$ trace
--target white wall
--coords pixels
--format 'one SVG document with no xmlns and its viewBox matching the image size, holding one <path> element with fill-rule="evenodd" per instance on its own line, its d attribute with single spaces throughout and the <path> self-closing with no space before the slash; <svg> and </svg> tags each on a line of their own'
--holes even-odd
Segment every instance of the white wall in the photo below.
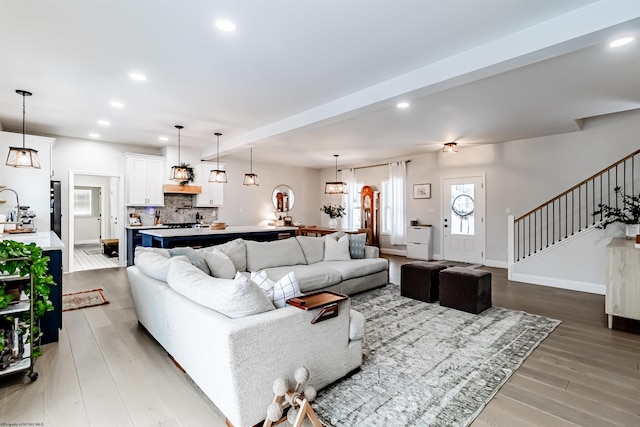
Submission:
<svg viewBox="0 0 640 427">
<path fill-rule="evenodd" d="M 28 206 L 36 213 L 35 226 L 40 231 L 50 231 L 50 181 L 51 159 L 51 145 L 55 142 L 54 138 L 26 135 L 25 147 L 37 149 L 41 164 L 41 169 L 14 168 L 5 165 L 6 158 L 10 146 L 22 147 L 22 134 L 7 132 L 0 132 L 0 184 L 17 192 L 22 206 Z M 6 214 L 11 210 L 15 210 L 17 201 L 14 194 L 9 191 L 3 191 L 0 195 L 0 200 L 6 200 L 4 204 L 0 205 L 0 213 Z"/>
<path fill-rule="evenodd" d="M 384 162 L 411 160 L 407 167 L 408 181 L 407 191 L 408 219 L 418 219 L 422 223 L 433 225 L 433 240 L 434 258 L 442 255 L 442 220 L 441 179 L 486 174 L 486 245 L 485 264 L 506 267 L 507 259 L 507 208 L 516 218 L 638 149 L 640 130 L 640 110 L 583 120 L 583 130 L 576 132 L 482 146 L 460 145 L 458 154 L 431 153 L 403 158 L 388 159 Z M 365 171 L 371 184 L 386 178 L 388 173 L 385 167 L 356 170 L 356 178 Z M 431 183 L 432 199 L 412 199 L 412 185 L 421 183 Z M 321 181 L 334 180 L 335 168 L 321 170 Z M 355 167 L 364 165 L 353 164 L 340 167 Z M 328 196 L 323 195 L 321 202 L 328 201 Z M 385 246 L 384 238 L 381 243 Z"/>
<path fill-rule="evenodd" d="M 287 166 L 256 162 L 256 157 L 254 154 L 253 173 L 258 175 L 260 186 L 243 186 L 244 174 L 249 172 L 250 168 L 249 160 L 241 160 L 227 156 L 220 158 L 220 162 L 225 164 L 228 182 L 225 186 L 224 193 L 224 206 L 218 209 L 218 220 L 223 221 L 230 225 L 266 225 L 268 217 L 276 211 L 272 203 L 272 193 L 276 186 L 283 184 L 288 185 L 293 191 L 295 195 L 295 203 L 293 208 L 290 212 L 294 222 L 302 222 L 308 225 L 317 224 L 319 217 L 321 204 L 320 199 L 321 194 L 318 190 L 318 183 L 320 179 L 320 171 L 315 169 Z"/>
</svg>

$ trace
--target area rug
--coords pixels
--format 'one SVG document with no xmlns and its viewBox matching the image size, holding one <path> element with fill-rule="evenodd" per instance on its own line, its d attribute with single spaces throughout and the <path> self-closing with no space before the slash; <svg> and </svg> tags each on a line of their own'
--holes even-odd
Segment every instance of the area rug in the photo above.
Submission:
<svg viewBox="0 0 640 427">
<path fill-rule="evenodd" d="M 90 255 L 95 255 L 102 254 L 102 248 L 98 245 L 83 245 L 82 248 L 85 254 Z"/>
<path fill-rule="evenodd" d="M 93 289 L 95 290 L 84 291 L 73 293 L 63 294 L 62 298 L 63 300 L 63 311 L 67 311 L 79 309 L 87 307 L 103 305 L 104 304 L 109 304 L 109 301 L 105 297 L 103 293 L 103 289 Z"/>
<path fill-rule="evenodd" d="M 363 364 L 359 372 L 320 391 L 312 406 L 326 426 L 468 426 L 512 374 L 541 342 L 561 322 L 520 311 L 494 307 L 476 315 L 402 297 L 398 285 L 390 284 L 383 288 L 357 295 L 352 298 L 352 306 L 366 317 L 366 330 L 363 353 Z"/>
</svg>

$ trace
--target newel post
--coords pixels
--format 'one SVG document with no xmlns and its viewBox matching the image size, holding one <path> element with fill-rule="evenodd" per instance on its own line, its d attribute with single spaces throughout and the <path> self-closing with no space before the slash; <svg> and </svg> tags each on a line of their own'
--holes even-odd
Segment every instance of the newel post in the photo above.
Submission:
<svg viewBox="0 0 640 427">
<path fill-rule="evenodd" d="M 508 275 L 508 279 L 511 280 L 512 274 L 512 268 L 515 261 L 515 242 L 514 235 L 515 237 L 514 219 L 514 215 L 508 215 L 507 220 L 507 253 Z"/>
</svg>

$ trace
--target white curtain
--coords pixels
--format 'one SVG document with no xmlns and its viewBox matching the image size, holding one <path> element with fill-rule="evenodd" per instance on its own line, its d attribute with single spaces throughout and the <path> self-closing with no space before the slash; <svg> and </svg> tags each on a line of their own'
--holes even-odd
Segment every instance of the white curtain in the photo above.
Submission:
<svg viewBox="0 0 640 427">
<path fill-rule="evenodd" d="M 342 229 L 351 230 L 354 228 L 353 224 L 353 210 L 355 197 L 357 197 L 355 179 L 355 170 L 351 168 L 352 169 L 342 169 L 341 174 L 341 180 L 347 184 L 347 194 L 343 195 L 343 203 L 345 207 L 346 216 L 341 220 Z"/>
<path fill-rule="evenodd" d="M 390 223 L 391 227 L 390 242 L 393 245 L 406 245 L 406 225 L 405 221 L 406 211 L 406 161 L 389 163 L 390 191 Z"/>
</svg>

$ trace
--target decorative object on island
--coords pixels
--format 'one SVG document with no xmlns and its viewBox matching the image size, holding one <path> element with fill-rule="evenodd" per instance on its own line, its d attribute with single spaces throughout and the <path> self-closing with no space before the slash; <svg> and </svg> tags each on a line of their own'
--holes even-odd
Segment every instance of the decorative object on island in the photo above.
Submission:
<svg viewBox="0 0 640 427">
<path fill-rule="evenodd" d="M 223 222 L 215 221 L 210 224 L 209 227 L 212 230 L 222 230 L 226 229 L 227 226 L 225 222 Z"/>
<path fill-rule="evenodd" d="M 181 163 L 180 159 L 181 143 L 180 132 L 184 127 L 181 125 L 174 125 L 178 130 L 178 163 L 171 168 L 170 180 L 179 182 L 180 185 L 185 185 L 189 183 L 194 181 L 195 177 L 194 170 L 189 165 L 185 163 Z"/>
<path fill-rule="evenodd" d="M 54 309 L 53 305 L 49 298 L 51 292 L 50 287 L 56 285 L 52 277 L 48 272 L 48 266 L 49 256 L 42 256 L 42 249 L 34 243 L 27 244 L 11 240 L 1 240 L 0 245 L 0 273 L 22 277 L 30 275 L 33 282 L 33 295 L 31 289 L 25 287 L 23 290 L 30 299 L 36 321 L 30 325 L 33 334 L 29 342 L 32 347 L 32 357 L 37 359 L 41 354 L 41 348 L 35 345 L 42 335 L 37 320 L 43 317 L 45 313 Z M 7 283 L 0 278 L 0 309 L 4 309 L 15 300 L 11 293 L 7 293 Z M 27 321 L 28 313 L 22 313 L 20 320 Z"/>
<path fill-rule="evenodd" d="M 251 147 L 250 150 L 250 173 L 245 174 L 243 184 L 247 186 L 253 186 L 251 185 L 259 186 L 258 178 L 257 174 L 254 174 L 252 168 L 252 151 L 253 147 Z"/>
<path fill-rule="evenodd" d="M 593 212 L 594 217 L 600 215 L 601 222 L 596 227 L 604 230 L 608 225 L 615 223 L 621 223 L 626 225 L 626 239 L 632 239 L 638 234 L 640 234 L 640 193 L 637 195 L 624 194 L 620 186 L 615 186 L 614 191 L 616 196 L 616 200 L 612 206 L 606 205 L 602 203 L 597 204 L 599 209 Z"/>
<path fill-rule="evenodd" d="M 347 183 L 338 181 L 338 176 L 337 178 L 338 170 L 337 163 L 338 159 L 338 155 L 334 153 L 335 161 L 335 182 L 326 182 L 325 187 L 325 194 L 347 194 Z"/>
<path fill-rule="evenodd" d="M 32 96 L 32 93 L 24 90 L 16 90 L 17 93 L 23 97 L 23 109 L 22 132 L 22 147 L 10 147 L 6 162 L 6 165 L 18 168 L 35 168 L 40 169 L 40 162 L 37 150 L 25 147 L 25 96 Z"/>
<path fill-rule="evenodd" d="M 345 208 L 341 205 L 335 205 L 330 204 L 322 206 L 321 210 L 330 217 L 329 224 L 330 229 L 337 229 L 337 220 L 334 218 L 339 218 L 345 215 Z"/>
<path fill-rule="evenodd" d="M 305 385 L 309 377 L 309 371 L 303 367 L 299 367 L 294 374 L 294 378 L 297 383 L 294 389 L 290 389 L 285 378 L 278 378 L 273 385 L 273 390 L 275 395 L 274 400 L 267 409 L 267 415 L 263 427 L 270 427 L 275 424 L 280 424 L 286 420 L 295 427 L 301 427 L 307 416 L 314 427 L 322 427 L 323 425 L 318 417 L 312 408 L 310 403 L 316 398 L 317 394 L 316 388 L 310 385 Z"/>
<path fill-rule="evenodd" d="M 448 142 L 450 143 L 445 143 L 443 149 L 443 153 L 458 153 L 457 144 L 456 142 Z"/>
<path fill-rule="evenodd" d="M 215 170 L 211 170 L 208 181 L 216 183 L 227 183 L 227 179 L 226 172 L 220 169 L 219 158 L 219 139 L 222 134 L 218 132 L 215 133 L 217 140 L 216 144 L 217 148 L 217 154 L 216 159 L 217 163 L 217 167 Z"/>
</svg>

